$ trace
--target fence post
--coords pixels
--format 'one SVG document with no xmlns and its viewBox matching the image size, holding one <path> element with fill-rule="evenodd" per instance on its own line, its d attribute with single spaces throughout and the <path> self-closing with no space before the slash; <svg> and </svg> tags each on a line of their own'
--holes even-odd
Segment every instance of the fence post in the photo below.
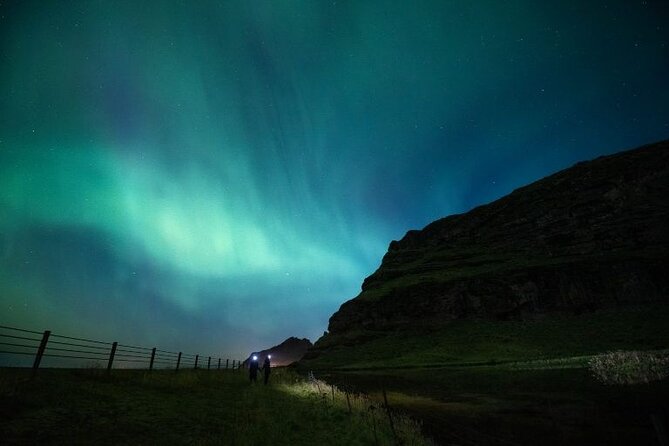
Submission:
<svg viewBox="0 0 669 446">
<path fill-rule="evenodd" d="M 207 369 L 210 370 L 211 364 L 211 357 L 209 356 L 208 358 Z"/>
<path fill-rule="evenodd" d="M 221 365 L 221 358 L 218 358 L 218 368 L 220 371 Z"/>
<path fill-rule="evenodd" d="M 226 371 L 229 367 L 229 359 L 226 359 Z"/>
<path fill-rule="evenodd" d="M 182 352 L 179 352 L 178 355 L 176 367 L 175 372 L 179 370 L 180 363 L 181 361 Z"/>
<path fill-rule="evenodd" d="M 232 362 L 232 369 L 234 372 L 235 368 L 235 364 L 236 360 L 233 359 Z"/>
<path fill-rule="evenodd" d="M 149 371 L 152 371 L 153 369 L 154 362 L 156 351 L 156 349 L 155 346 L 152 350 L 150 362 Z"/>
<path fill-rule="evenodd" d="M 51 332 L 50 330 L 45 330 L 37 351 L 33 366 L 33 376 L 39 367 L 46 347 L 50 336 Z"/>
<path fill-rule="evenodd" d="M 108 362 L 107 370 L 108 374 L 111 371 L 115 354 L 117 348 L 118 342 L 113 342 Z"/>
<path fill-rule="evenodd" d="M 199 356 L 200 355 L 196 354 L 194 365 L 194 369 L 197 369 L 198 362 Z"/>
<path fill-rule="evenodd" d="M 387 398 L 385 387 L 383 387 L 382 390 L 385 408 L 389 421 L 394 440 L 396 444 L 398 443 L 397 438 L 397 433 L 396 433 L 391 413 L 388 403 Z"/>
</svg>

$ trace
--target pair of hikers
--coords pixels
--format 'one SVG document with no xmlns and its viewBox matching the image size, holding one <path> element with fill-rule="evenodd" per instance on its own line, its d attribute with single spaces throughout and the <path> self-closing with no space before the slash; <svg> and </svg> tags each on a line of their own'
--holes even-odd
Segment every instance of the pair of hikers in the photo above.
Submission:
<svg viewBox="0 0 669 446">
<path fill-rule="evenodd" d="M 268 384 L 269 377 L 271 372 L 271 365 L 270 361 L 271 355 L 267 355 L 264 361 L 262 368 L 259 367 L 258 359 L 257 355 L 253 355 L 249 363 L 249 378 L 252 383 L 257 381 L 257 374 L 260 369 L 263 373 L 264 381 L 264 385 Z"/>
</svg>

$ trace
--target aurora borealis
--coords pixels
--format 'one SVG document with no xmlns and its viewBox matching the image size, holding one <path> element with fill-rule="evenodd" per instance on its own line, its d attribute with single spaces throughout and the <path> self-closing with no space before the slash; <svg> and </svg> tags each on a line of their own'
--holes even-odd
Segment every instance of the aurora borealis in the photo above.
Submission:
<svg viewBox="0 0 669 446">
<path fill-rule="evenodd" d="M 3 1 L 0 9 L 0 320 L 8 325 L 178 349 L 245 356 L 248 351 L 275 345 L 291 335 L 317 340 L 335 309 L 358 293 L 363 279 L 376 269 L 390 241 L 443 216 L 468 210 L 578 161 L 669 137 L 669 9 L 664 1 L 329 1 L 243 1 L 78 1 Z"/>
</svg>

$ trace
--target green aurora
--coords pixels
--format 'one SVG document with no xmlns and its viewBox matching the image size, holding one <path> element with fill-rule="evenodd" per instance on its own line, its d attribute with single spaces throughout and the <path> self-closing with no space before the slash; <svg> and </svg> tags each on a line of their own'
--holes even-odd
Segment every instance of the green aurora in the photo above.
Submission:
<svg viewBox="0 0 669 446">
<path fill-rule="evenodd" d="M 669 135 L 669 11 L 665 1 L 577 1 L 282 1 L 161 2 L 121 1 L 3 1 L 0 10 L 0 324 L 110 340 L 238 357 L 293 336 L 317 338 L 338 306 L 358 293 L 361 281 L 375 270 L 390 241 L 439 217 L 465 211 L 577 161 L 662 139 Z"/>
</svg>

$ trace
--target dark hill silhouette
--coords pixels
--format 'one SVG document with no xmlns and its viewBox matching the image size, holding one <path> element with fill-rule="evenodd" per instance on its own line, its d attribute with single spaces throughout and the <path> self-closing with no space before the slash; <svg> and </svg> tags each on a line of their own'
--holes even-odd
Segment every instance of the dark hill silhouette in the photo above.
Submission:
<svg viewBox="0 0 669 446">
<path fill-rule="evenodd" d="M 294 337 L 290 337 L 280 344 L 267 349 L 252 353 L 243 363 L 244 367 L 255 353 L 258 357 L 260 364 L 262 364 L 266 356 L 270 353 L 272 366 L 286 366 L 300 360 L 312 345 L 312 344 L 307 338 L 301 339 Z"/>
<path fill-rule="evenodd" d="M 581 163 L 514 191 L 505 197 L 462 214 L 439 219 L 420 230 L 411 230 L 399 241 L 392 241 L 380 267 L 363 282 L 361 294 L 346 303 L 330 318 L 329 333 L 318 341 L 307 358 L 314 358 L 345 338 L 348 343 L 364 342 L 357 333 L 395 331 L 418 325 L 444 326 L 455 319 L 502 320 L 536 319 L 554 313 L 580 314 L 599 309 L 669 301 L 669 140 Z"/>
</svg>

